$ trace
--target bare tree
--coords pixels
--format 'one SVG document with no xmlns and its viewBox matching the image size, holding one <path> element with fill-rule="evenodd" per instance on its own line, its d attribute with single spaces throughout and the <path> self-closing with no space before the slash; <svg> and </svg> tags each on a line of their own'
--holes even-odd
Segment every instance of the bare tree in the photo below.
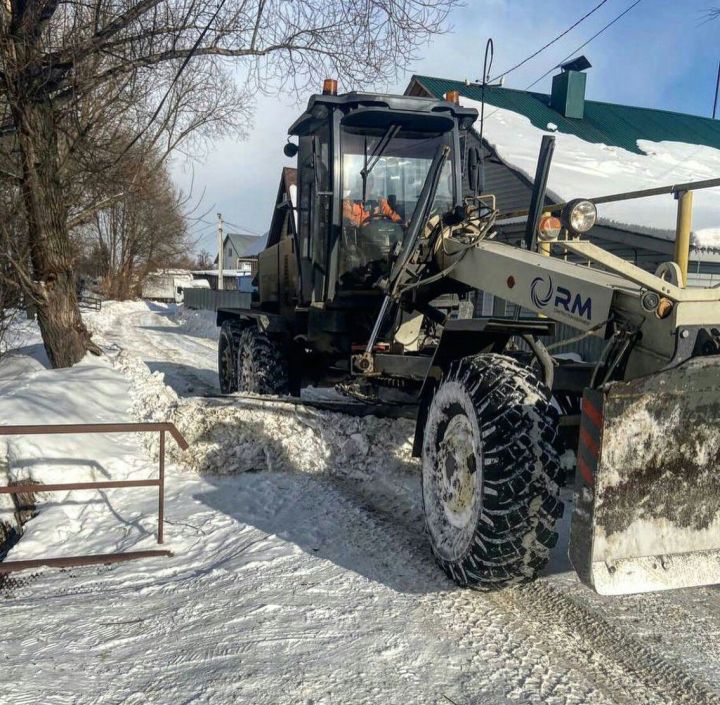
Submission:
<svg viewBox="0 0 720 705">
<path fill-rule="evenodd" d="M 148 272 L 157 268 L 169 267 L 186 257 L 188 246 L 186 224 L 182 211 L 182 202 L 165 167 L 147 169 L 142 162 L 138 165 L 126 160 L 116 182 L 124 192 L 124 197 L 95 212 L 93 220 L 80 228 L 79 238 L 82 248 L 95 254 L 94 268 L 97 276 L 102 277 L 105 294 L 114 299 L 125 300 L 137 290 Z"/>
<path fill-rule="evenodd" d="M 13 263 L 26 259 L 26 253 L 19 252 L 17 248 L 18 244 L 15 238 L 11 238 L 9 234 L 19 227 L 16 214 L 19 196 L 11 191 L 0 189 L 0 211 L 5 215 L 0 224 L 0 358 L 5 353 L 10 345 L 7 338 L 14 320 L 19 314 L 23 304 L 22 289 L 20 282 L 17 277 Z"/>
<path fill-rule="evenodd" d="M 243 99 L 257 90 L 276 91 L 285 88 L 300 92 L 327 74 L 337 76 L 348 88 L 386 80 L 407 64 L 423 41 L 442 30 L 456 0 L 158 0 L 4 0 L 0 5 L 0 91 L 5 101 L 0 106 L 0 133 L 15 135 L 19 160 L 18 179 L 25 211 L 34 293 L 38 300 L 38 318 L 48 355 L 53 366 L 68 366 L 80 360 L 89 344 L 89 335 L 82 322 L 75 295 L 69 221 L 70 202 L 61 177 L 66 155 L 81 154 L 98 115 L 106 117 L 120 104 L 117 120 L 102 120 L 108 145 L 115 144 L 133 114 L 135 135 L 115 156 L 119 161 L 159 123 L 149 144 L 154 147 L 164 138 L 167 151 L 177 147 L 204 126 L 206 136 L 233 124 L 227 109 L 235 96 L 243 107 Z M 217 118 L 208 121 L 208 106 Z"/>
<path fill-rule="evenodd" d="M 203 248 L 198 255 L 195 264 L 195 268 L 199 270 L 210 270 L 213 266 L 213 261 L 210 252 Z"/>
</svg>

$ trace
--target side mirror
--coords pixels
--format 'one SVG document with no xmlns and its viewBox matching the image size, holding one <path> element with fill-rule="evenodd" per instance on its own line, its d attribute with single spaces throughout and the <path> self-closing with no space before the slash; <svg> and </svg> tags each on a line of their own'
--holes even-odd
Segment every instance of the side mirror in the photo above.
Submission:
<svg viewBox="0 0 720 705">
<path fill-rule="evenodd" d="M 474 146 L 467 151 L 467 160 L 466 169 L 468 176 L 469 188 L 475 195 L 479 195 L 482 191 L 483 187 L 483 166 L 480 151 L 478 147 Z"/>
<path fill-rule="evenodd" d="M 289 158 L 292 158 L 296 156 L 299 150 L 298 145 L 291 142 L 287 142 L 284 146 L 283 150 L 285 155 Z"/>
</svg>

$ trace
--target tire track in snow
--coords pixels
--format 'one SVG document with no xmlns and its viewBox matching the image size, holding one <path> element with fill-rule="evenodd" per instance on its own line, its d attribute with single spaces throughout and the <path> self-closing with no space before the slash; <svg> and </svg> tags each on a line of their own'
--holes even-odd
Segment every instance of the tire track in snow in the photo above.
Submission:
<svg viewBox="0 0 720 705">
<path fill-rule="evenodd" d="M 625 634 L 596 611 L 577 603 L 545 579 L 524 586 L 494 593 L 479 593 L 453 588 L 446 594 L 429 596 L 424 600 L 439 619 L 458 626 L 465 639 L 477 640 L 478 661 L 484 661 L 489 655 L 483 648 L 487 641 L 486 629 L 491 628 L 508 651 L 517 650 L 517 643 L 508 633 L 499 633 L 492 619 L 490 625 L 486 624 L 487 613 L 477 620 L 478 610 L 486 599 L 499 613 L 512 615 L 517 619 L 512 629 L 525 634 L 524 644 L 534 663 L 546 663 L 547 671 L 538 681 L 539 689 L 549 697 L 557 697 L 570 689 L 566 678 L 554 674 L 547 655 L 554 654 L 559 661 L 565 663 L 569 673 L 583 673 L 596 689 L 589 688 L 579 702 L 589 702 L 601 693 L 612 697 L 612 701 L 633 704 L 644 703 L 648 705 L 686 703 L 694 705 L 720 705 L 720 694 L 676 664 L 662 656 L 636 638 Z M 411 564 L 423 572 L 428 583 L 433 580 L 433 575 L 419 569 L 428 563 L 429 549 L 422 550 L 420 542 L 399 531 L 393 514 L 374 518 L 382 527 L 382 533 L 405 545 Z M 525 684 L 532 676 L 527 669 L 517 668 L 514 674 L 506 673 L 512 683 Z M 438 571 L 432 561 L 430 571 Z"/>
<path fill-rule="evenodd" d="M 680 666 L 669 661 L 639 641 L 611 625 L 599 614 L 572 601 L 543 579 L 528 585 L 495 593 L 476 593 L 455 588 L 439 599 L 434 595 L 427 598 L 428 605 L 438 618 L 458 627 L 463 639 L 474 641 L 478 654 L 476 661 L 479 671 L 488 654 L 482 649 L 489 629 L 495 632 L 498 642 L 504 644 L 503 650 L 517 650 L 517 640 L 491 619 L 488 625 L 482 602 L 486 601 L 500 613 L 514 616 L 513 632 L 524 635 L 520 641 L 532 664 L 545 664 L 545 672 L 538 675 L 533 668 L 519 669 L 504 676 L 516 685 L 515 696 L 535 677 L 539 689 L 549 700 L 569 696 L 570 683 L 556 672 L 564 662 L 568 674 L 581 675 L 592 685 L 577 702 L 593 702 L 596 697 L 610 697 L 612 702 L 651 705 L 685 703 L 696 705 L 720 705 L 720 696 L 707 685 L 693 677 Z M 479 618 L 478 609 L 484 610 Z"/>
<path fill-rule="evenodd" d="M 570 652 L 580 655 L 595 654 L 586 664 L 605 678 L 610 689 L 615 690 L 618 697 L 625 696 L 631 703 L 686 703 L 694 705 L 720 705 L 720 693 L 691 675 L 681 666 L 670 661 L 636 638 L 623 633 L 618 627 L 612 625 L 601 615 L 566 596 L 556 587 L 544 580 L 539 581 L 493 595 L 493 601 L 510 609 L 536 627 L 535 631 L 542 634 L 554 634 L 562 639 Z M 615 679 L 622 677 L 622 683 Z"/>
<path fill-rule="evenodd" d="M 127 305 L 112 302 L 105 316 L 91 313 L 87 318 L 94 332 L 120 349 L 127 349 L 140 356 L 151 369 L 158 369 L 164 373 L 167 383 L 181 396 L 219 393 L 216 368 L 217 342 L 185 334 L 182 325 L 171 318 L 171 309 L 156 311 L 143 301 L 141 310 L 127 310 Z M 173 367 L 162 369 L 169 364 Z"/>
</svg>

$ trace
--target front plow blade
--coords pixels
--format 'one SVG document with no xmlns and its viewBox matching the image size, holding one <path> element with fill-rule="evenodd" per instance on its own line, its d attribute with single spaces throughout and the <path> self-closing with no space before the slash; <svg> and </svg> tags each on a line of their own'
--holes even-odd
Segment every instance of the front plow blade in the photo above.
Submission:
<svg viewBox="0 0 720 705">
<path fill-rule="evenodd" d="M 570 550 L 570 559 L 581 579 L 601 594 L 623 594 L 720 583 L 720 356 L 695 358 L 678 367 L 625 383 L 615 382 L 600 390 L 584 391 Z"/>
</svg>

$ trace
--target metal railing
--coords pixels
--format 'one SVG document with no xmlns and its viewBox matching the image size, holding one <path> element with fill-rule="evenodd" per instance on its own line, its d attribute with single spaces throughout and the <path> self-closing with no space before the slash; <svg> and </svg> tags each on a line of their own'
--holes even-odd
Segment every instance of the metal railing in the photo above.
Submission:
<svg viewBox="0 0 720 705">
<path fill-rule="evenodd" d="M 158 487 L 158 520 L 157 543 L 164 544 L 164 536 L 165 434 L 169 432 L 181 450 L 187 450 L 188 444 L 174 424 L 166 422 L 147 422 L 142 423 L 90 424 L 22 425 L 0 426 L 0 436 L 23 435 L 42 435 L 97 434 L 139 432 L 159 432 L 159 475 L 157 479 L 137 480 L 105 480 L 101 481 L 45 484 L 29 482 L 0 486 L 0 494 L 10 494 L 115 488 L 140 487 Z M 12 572 L 42 566 L 68 567 L 104 563 L 112 563 L 154 556 L 172 556 L 171 550 L 148 550 L 89 555 L 0 562 L 0 573 Z"/>
<path fill-rule="evenodd" d="M 87 291 L 81 291 L 78 295 L 78 303 L 80 308 L 89 309 L 97 311 L 101 310 L 103 300 L 101 296 Z"/>
</svg>

